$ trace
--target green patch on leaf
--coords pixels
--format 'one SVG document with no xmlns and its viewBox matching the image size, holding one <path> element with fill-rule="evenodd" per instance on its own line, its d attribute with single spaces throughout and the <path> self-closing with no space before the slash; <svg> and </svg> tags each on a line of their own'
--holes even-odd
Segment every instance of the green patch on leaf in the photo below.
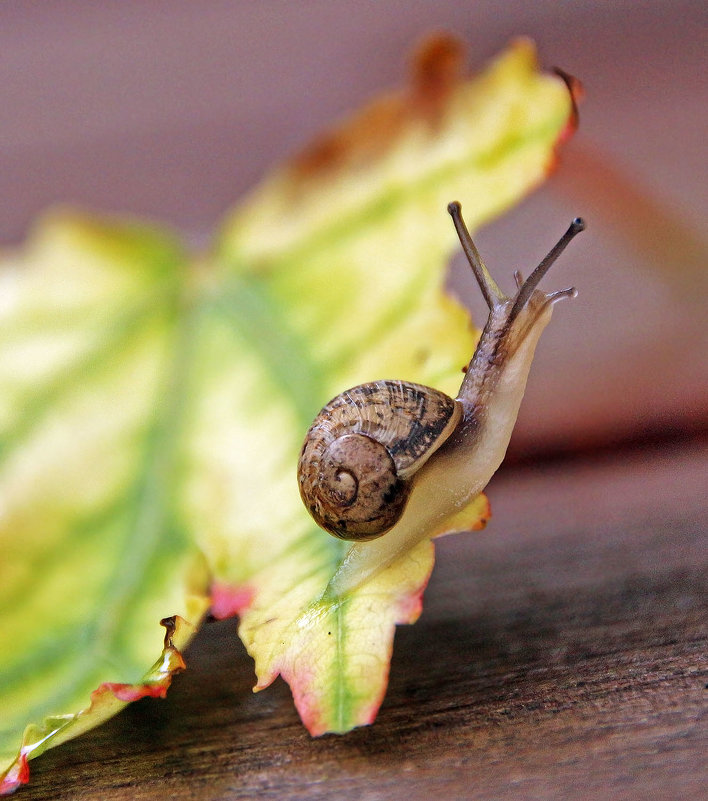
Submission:
<svg viewBox="0 0 708 801">
<path fill-rule="evenodd" d="M 159 620 L 167 614 L 179 615 L 196 627 L 208 605 L 206 562 L 176 511 L 177 433 L 181 425 L 188 355 L 187 340 L 191 316 L 182 299 L 189 268 L 183 253 L 170 238 L 138 225 L 98 224 L 64 212 L 43 221 L 20 259 L 9 253 L 2 262 L 2 298 L 0 316 L 0 478 L 0 752 L 3 764 L 14 758 L 26 725 L 36 724 L 43 733 L 40 747 L 24 746 L 27 757 L 106 718 L 106 704 L 88 707 L 93 691 L 106 682 L 133 684 L 140 681 L 163 647 Z M 71 718 L 81 710 L 80 721 L 56 727 L 40 721 L 68 714 Z"/>
</svg>

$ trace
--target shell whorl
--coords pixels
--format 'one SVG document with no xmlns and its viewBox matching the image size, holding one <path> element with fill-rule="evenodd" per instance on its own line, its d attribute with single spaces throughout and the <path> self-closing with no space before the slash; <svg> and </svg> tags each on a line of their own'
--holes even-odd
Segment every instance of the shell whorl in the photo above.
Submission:
<svg viewBox="0 0 708 801">
<path fill-rule="evenodd" d="M 298 482 L 304 503 L 320 526 L 336 536 L 347 540 L 367 540 L 380 536 L 396 523 L 406 503 L 411 486 L 410 479 L 453 431 L 461 415 L 459 405 L 447 395 L 432 388 L 406 382 L 383 380 L 355 387 L 337 396 L 324 407 L 308 431 L 298 465 Z"/>
</svg>

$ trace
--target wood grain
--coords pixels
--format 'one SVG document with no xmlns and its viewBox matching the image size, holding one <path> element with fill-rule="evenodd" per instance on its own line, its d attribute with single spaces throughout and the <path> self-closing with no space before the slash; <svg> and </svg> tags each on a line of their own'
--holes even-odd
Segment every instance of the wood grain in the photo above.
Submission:
<svg viewBox="0 0 708 801">
<path fill-rule="evenodd" d="M 208 624 L 187 654 L 189 670 L 177 679 L 166 701 L 141 701 L 101 728 L 32 762 L 32 783 L 15 797 L 37 800 L 210 799 L 429 799 L 434 793 L 445 799 L 699 799 L 706 786 L 707 588 L 706 483 L 708 448 L 696 444 L 673 451 L 644 452 L 587 463 L 577 461 L 502 473 L 489 490 L 496 515 L 485 532 L 442 539 L 421 622 L 397 632 L 389 692 L 375 725 L 345 735 L 311 739 L 300 724 L 283 681 L 254 696 L 252 664 L 235 637 L 235 621 Z"/>
</svg>

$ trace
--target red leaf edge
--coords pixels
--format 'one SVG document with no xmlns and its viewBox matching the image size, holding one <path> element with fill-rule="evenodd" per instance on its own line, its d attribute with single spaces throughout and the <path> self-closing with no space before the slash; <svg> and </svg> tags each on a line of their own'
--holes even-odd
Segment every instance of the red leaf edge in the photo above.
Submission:
<svg viewBox="0 0 708 801">
<path fill-rule="evenodd" d="M 0 777 L 0 795 L 9 795 L 22 785 L 27 784 L 30 778 L 29 761 L 31 753 L 42 743 L 54 736 L 63 728 L 81 717 L 88 715 L 103 703 L 110 702 L 110 696 L 125 704 L 147 697 L 155 697 L 164 698 L 175 674 L 185 669 L 186 665 L 181 653 L 172 642 L 177 628 L 192 627 L 186 620 L 178 616 L 161 619 L 160 624 L 166 628 L 162 653 L 146 676 L 157 676 L 137 684 L 106 682 L 101 684 L 91 693 L 89 706 L 68 718 L 54 728 L 50 730 L 38 741 L 27 742 L 27 729 L 21 747 L 16 758 Z"/>
</svg>

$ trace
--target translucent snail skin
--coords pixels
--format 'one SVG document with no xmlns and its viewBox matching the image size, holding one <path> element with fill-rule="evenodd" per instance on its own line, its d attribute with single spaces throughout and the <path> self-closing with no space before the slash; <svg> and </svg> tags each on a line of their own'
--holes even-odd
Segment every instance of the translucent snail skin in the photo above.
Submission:
<svg viewBox="0 0 708 801">
<path fill-rule="evenodd" d="M 557 243 L 526 280 L 516 271 L 516 293 L 510 298 L 501 291 L 483 263 L 462 218 L 459 202 L 448 205 L 460 241 L 489 309 L 488 318 L 455 400 L 435 389 L 404 381 L 377 381 L 348 389 L 325 405 L 307 432 L 298 466 L 298 481 L 303 501 L 318 524 L 333 535 L 354 543 L 325 591 L 328 597 L 342 596 L 380 571 L 417 543 L 444 529 L 444 522 L 461 511 L 482 492 L 504 458 L 521 403 L 537 343 L 558 300 L 577 295 L 574 287 L 546 294 L 536 286 L 573 237 L 585 228 L 583 220 L 577 217 Z"/>
</svg>

